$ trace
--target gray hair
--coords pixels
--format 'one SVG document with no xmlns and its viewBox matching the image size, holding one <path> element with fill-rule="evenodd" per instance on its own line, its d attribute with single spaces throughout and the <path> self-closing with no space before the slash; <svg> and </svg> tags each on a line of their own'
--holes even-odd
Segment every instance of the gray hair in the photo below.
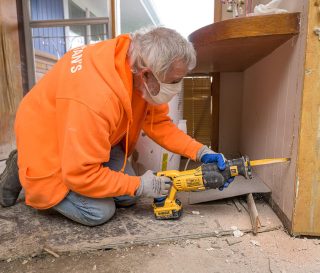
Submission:
<svg viewBox="0 0 320 273">
<path fill-rule="evenodd" d="M 189 72 L 196 66 L 196 54 L 192 44 L 183 37 L 175 30 L 163 27 L 150 27 L 146 28 L 143 28 L 131 34 L 132 42 L 128 53 L 129 55 L 131 68 L 134 73 L 144 68 L 149 68 L 159 78 L 163 80 L 172 63 L 176 61 L 181 61 L 188 67 Z"/>
</svg>

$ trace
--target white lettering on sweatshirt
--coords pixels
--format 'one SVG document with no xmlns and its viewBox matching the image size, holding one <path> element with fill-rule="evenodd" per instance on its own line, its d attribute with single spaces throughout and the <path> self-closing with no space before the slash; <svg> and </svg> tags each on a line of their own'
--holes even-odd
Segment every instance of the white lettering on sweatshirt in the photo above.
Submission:
<svg viewBox="0 0 320 273">
<path fill-rule="evenodd" d="M 70 69 L 71 73 L 76 73 L 76 72 L 81 70 L 82 68 L 82 63 L 83 49 L 85 48 L 85 44 L 84 46 L 78 47 L 72 50 L 71 63 L 71 67 Z"/>
</svg>

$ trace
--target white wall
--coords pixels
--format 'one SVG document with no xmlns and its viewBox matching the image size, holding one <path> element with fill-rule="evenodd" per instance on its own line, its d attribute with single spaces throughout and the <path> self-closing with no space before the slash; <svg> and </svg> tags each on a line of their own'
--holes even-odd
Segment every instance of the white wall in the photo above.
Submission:
<svg viewBox="0 0 320 273">
<path fill-rule="evenodd" d="M 220 78 L 220 106 L 219 115 L 220 119 L 219 124 L 219 151 L 223 153 L 228 157 L 237 156 L 239 153 L 240 148 L 239 146 L 240 142 L 241 116 L 242 108 L 243 86 L 243 73 L 221 73 Z"/>
</svg>

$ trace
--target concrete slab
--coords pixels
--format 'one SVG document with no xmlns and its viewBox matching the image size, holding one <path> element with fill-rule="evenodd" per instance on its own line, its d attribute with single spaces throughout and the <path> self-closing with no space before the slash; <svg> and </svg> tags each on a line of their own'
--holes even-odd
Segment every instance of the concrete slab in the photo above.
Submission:
<svg viewBox="0 0 320 273">
<path fill-rule="evenodd" d="M 10 208 L 0 208 L 0 260 L 40 254 L 45 247 L 58 253 L 66 252 L 81 251 L 92 249 L 118 248 L 130 245 L 137 245 L 173 241 L 186 238 L 196 238 L 226 235 L 232 235 L 232 226 L 236 226 L 247 233 L 251 228 L 250 220 L 246 211 L 239 212 L 231 201 L 216 201 L 211 203 L 195 205 L 187 205 L 187 195 L 181 194 L 180 198 L 185 206 L 183 216 L 178 220 L 159 221 L 154 218 L 150 199 L 142 200 L 135 206 L 124 209 L 118 209 L 111 221 L 98 227 L 86 227 L 71 221 L 58 214 L 43 213 L 28 207 L 21 201 L 16 205 Z M 264 229 L 280 228 L 281 223 L 269 206 L 263 202 L 258 202 L 257 206 Z"/>
</svg>

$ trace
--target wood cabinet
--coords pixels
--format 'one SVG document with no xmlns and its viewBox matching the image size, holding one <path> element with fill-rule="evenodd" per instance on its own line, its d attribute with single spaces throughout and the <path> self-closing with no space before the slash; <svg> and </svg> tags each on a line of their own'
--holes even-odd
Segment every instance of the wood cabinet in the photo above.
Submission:
<svg viewBox="0 0 320 273">
<path fill-rule="evenodd" d="M 281 45 L 299 33 L 300 13 L 290 13 L 286 14 L 280 14 L 260 16 L 245 17 L 227 20 L 215 23 L 204 27 L 192 33 L 188 38 L 193 44 L 197 52 L 197 66 L 192 73 L 225 72 L 230 72 L 243 71 L 269 54 Z"/>
<path fill-rule="evenodd" d="M 215 72 L 220 74 L 219 148 L 221 152 L 246 154 L 252 159 L 280 157 L 291 157 L 291 163 L 256 168 L 256 173 L 272 191 L 270 203 L 284 224 L 292 234 L 320 235 L 320 143 L 319 139 L 320 123 L 319 111 L 320 107 L 319 79 L 320 71 L 320 46 L 318 37 L 314 32 L 314 28 L 320 25 L 319 9 L 315 7 L 313 1 L 301 0 L 283 0 L 283 7 L 289 10 L 289 14 L 284 14 L 239 18 L 218 22 L 200 29 L 191 34 L 189 38 L 194 44 L 198 57 L 198 63 L 193 73 L 209 74 Z M 227 103 L 236 99 L 237 103 Z M 232 146 L 233 151 L 227 150 Z M 225 137 L 232 134 L 232 138 Z"/>
</svg>

